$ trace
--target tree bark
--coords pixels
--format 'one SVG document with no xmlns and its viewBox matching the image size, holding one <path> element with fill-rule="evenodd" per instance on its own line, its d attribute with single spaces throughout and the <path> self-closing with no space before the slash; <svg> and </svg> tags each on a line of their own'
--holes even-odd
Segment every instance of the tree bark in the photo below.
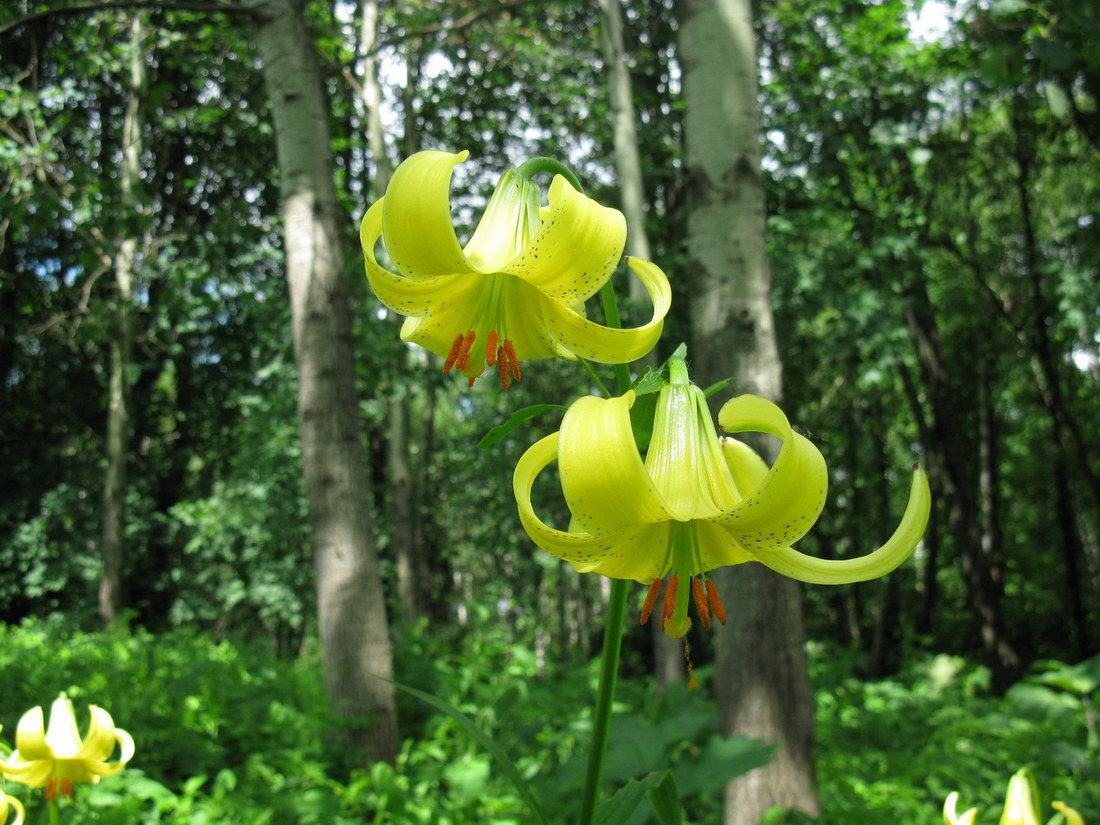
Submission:
<svg viewBox="0 0 1100 825">
<path fill-rule="evenodd" d="M 140 11 L 133 18 L 130 25 L 129 70 L 122 139 L 122 163 L 120 171 L 121 209 L 125 227 L 114 260 L 115 288 L 115 334 L 110 343 L 109 368 L 109 396 L 105 446 L 107 467 L 105 477 L 101 547 L 103 567 L 98 589 L 98 606 L 100 618 L 105 626 L 116 620 L 121 604 L 121 574 L 125 542 L 127 482 L 127 463 L 129 450 L 130 412 L 129 372 L 132 361 L 133 337 L 132 311 L 134 274 L 139 245 L 136 223 L 144 120 L 143 114 L 146 80 L 144 27 Z"/>
<path fill-rule="evenodd" d="M 932 415 L 925 447 L 929 460 L 930 477 L 939 493 L 933 497 L 945 502 L 948 525 L 956 547 L 982 644 L 985 660 L 991 670 L 994 689 L 1002 692 L 1018 675 L 1021 661 L 1006 633 L 1001 601 L 1003 578 L 998 559 L 987 556 L 983 547 L 990 546 L 983 535 L 978 493 L 978 481 L 971 469 L 975 446 L 964 423 L 974 411 L 961 405 L 968 395 L 958 391 L 944 356 L 938 329 L 925 282 L 919 276 L 906 290 L 905 320 L 916 355 Z"/>
<path fill-rule="evenodd" d="M 755 51 L 749 0 L 684 0 L 680 25 L 679 50 L 684 72 L 686 163 L 689 190 L 688 245 L 692 274 L 692 362 L 697 383 L 704 384 L 732 375 L 737 393 L 752 392 L 777 401 L 781 394 L 781 374 L 770 301 L 771 279 L 766 257 L 764 192 L 760 161 Z M 755 825 L 772 806 L 796 808 L 815 816 L 820 809 L 812 790 L 812 699 L 805 656 L 800 586 L 755 563 L 719 570 L 718 583 L 730 607 L 730 622 L 718 636 L 717 684 L 726 731 L 781 744 L 772 763 L 731 782 L 725 790 L 725 825 Z"/>
<path fill-rule="evenodd" d="M 273 112 L 283 203 L 284 233 L 295 352 L 299 383 L 298 399 L 304 476 L 310 511 L 318 603 L 318 617 L 327 692 L 337 712 L 348 719 L 347 740 L 366 760 L 392 760 L 398 751 L 397 722 L 392 685 L 382 679 L 392 678 L 392 650 L 369 513 L 369 487 L 357 408 L 349 283 L 344 270 L 343 247 L 349 227 L 336 198 L 328 126 L 329 112 L 312 43 L 299 0 L 257 0 L 256 39 Z"/>
</svg>

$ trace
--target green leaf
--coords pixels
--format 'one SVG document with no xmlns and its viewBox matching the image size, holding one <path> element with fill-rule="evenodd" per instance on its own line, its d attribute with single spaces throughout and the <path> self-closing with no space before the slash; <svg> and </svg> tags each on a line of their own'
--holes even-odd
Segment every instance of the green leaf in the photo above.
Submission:
<svg viewBox="0 0 1100 825">
<path fill-rule="evenodd" d="M 517 410 L 507 421 L 489 430 L 479 443 L 478 447 L 487 448 L 500 442 L 514 429 L 529 420 L 551 410 L 563 410 L 567 409 L 564 405 L 556 404 L 538 404 Z"/>
<path fill-rule="evenodd" d="M 648 791 L 660 782 L 663 775 L 652 773 L 640 780 L 632 779 L 601 806 L 595 820 L 595 825 L 624 825 L 636 809 Z"/>
<path fill-rule="evenodd" d="M 738 736 L 724 738 L 715 734 L 708 742 L 698 760 L 693 763 L 681 762 L 676 768 L 677 785 L 685 795 L 714 791 L 724 786 L 729 780 L 769 763 L 777 746 Z"/>
<path fill-rule="evenodd" d="M 733 381 L 733 377 L 728 377 L 730 378 L 723 379 L 710 385 L 703 390 L 704 397 L 709 398 L 729 386 Z"/>
<path fill-rule="evenodd" d="M 445 701 L 428 693 L 392 680 L 377 676 L 403 691 L 425 702 L 455 720 L 466 733 L 483 747 L 496 761 L 523 799 L 538 822 L 547 825 L 547 821 L 533 790 L 523 778 L 517 767 L 504 750 L 482 731 L 462 712 Z"/>
<path fill-rule="evenodd" d="M 647 797 L 654 811 L 662 825 L 683 825 L 682 808 L 678 791 L 672 774 L 666 771 L 658 783 L 647 792 Z"/>
</svg>

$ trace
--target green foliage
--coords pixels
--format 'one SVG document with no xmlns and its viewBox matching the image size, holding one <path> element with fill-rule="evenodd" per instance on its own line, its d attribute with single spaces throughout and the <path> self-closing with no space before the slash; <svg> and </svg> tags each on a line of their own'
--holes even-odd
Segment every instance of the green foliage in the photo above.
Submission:
<svg viewBox="0 0 1100 825">
<path fill-rule="evenodd" d="M 1060 664 L 1017 685 L 1002 699 L 987 695 L 988 673 L 959 658 L 942 655 L 921 660 L 896 679 L 865 683 L 844 674 L 849 663 L 815 656 L 817 678 L 828 685 L 817 693 L 818 775 L 824 825 L 857 823 L 915 823 L 933 821 L 950 791 L 959 791 L 966 805 L 1000 810 L 1008 778 L 1021 766 L 1030 767 L 1040 782 L 1043 798 L 1064 800 L 1090 821 L 1100 812 L 1100 786 L 1095 747 L 1089 747 L 1088 717 L 1097 713 L 1095 700 L 1060 703 L 1037 697 L 1034 687 L 1066 668 Z"/>
</svg>

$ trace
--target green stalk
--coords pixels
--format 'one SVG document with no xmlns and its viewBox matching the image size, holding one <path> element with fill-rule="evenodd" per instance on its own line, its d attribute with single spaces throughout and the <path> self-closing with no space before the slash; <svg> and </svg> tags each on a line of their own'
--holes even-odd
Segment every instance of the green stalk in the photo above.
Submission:
<svg viewBox="0 0 1100 825">
<path fill-rule="evenodd" d="M 613 579 L 605 626 L 597 700 L 593 720 L 593 727 L 579 825 L 592 825 L 596 810 L 602 778 L 617 682 L 629 586 L 628 580 Z M 600 291 L 608 327 L 622 328 L 614 291 L 610 278 Z M 630 388 L 631 382 L 628 364 L 618 364 L 615 369 L 619 392 L 624 393 Z"/>
<path fill-rule="evenodd" d="M 524 162 L 516 171 L 523 177 L 529 180 L 537 174 L 545 172 L 562 175 L 577 191 L 583 193 L 583 189 L 573 172 L 563 164 L 553 158 L 543 157 L 537 157 Z"/>
<path fill-rule="evenodd" d="M 613 579 L 605 627 L 598 693 L 581 810 L 579 825 L 592 825 L 597 805 L 602 778 L 617 680 L 629 584 L 627 580 Z"/>
</svg>

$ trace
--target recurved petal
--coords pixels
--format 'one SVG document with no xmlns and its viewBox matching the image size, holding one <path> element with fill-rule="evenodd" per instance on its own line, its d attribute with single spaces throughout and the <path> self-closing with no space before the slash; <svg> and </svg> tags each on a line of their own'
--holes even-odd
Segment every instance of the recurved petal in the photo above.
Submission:
<svg viewBox="0 0 1100 825">
<path fill-rule="evenodd" d="M 116 740 L 113 719 L 107 711 L 97 706 L 89 706 L 90 720 L 89 728 L 82 745 L 76 753 L 74 758 L 83 759 L 104 760 L 110 755 L 114 748 Z"/>
<path fill-rule="evenodd" d="M 945 825 L 974 825 L 978 809 L 973 807 L 961 815 L 957 814 L 957 804 L 959 796 L 958 792 L 952 792 L 946 799 L 943 812 Z"/>
<path fill-rule="evenodd" d="M 1060 801 L 1053 801 L 1051 806 L 1064 815 L 1066 821 L 1066 825 L 1084 825 L 1084 821 L 1081 815 L 1073 809 L 1066 805 Z"/>
<path fill-rule="evenodd" d="M 589 396 L 577 400 L 570 407 L 562 421 L 559 445 L 559 471 L 564 496 L 576 523 L 592 534 L 607 535 L 622 529 L 666 521 L 671 518 L 640 457 L 633 435 L 629 411 L 636 395 L 630 390 L 624 396 L 608 399 Z"/>
<path fill-rule="evenodd" d="M 547 325 L 557 342 L 564 351 L 601 363 L 625 363 L 642 357 L 652 349 L 660 336 L 663 326 L 663 320 L 671 304 L 671 290 L 666 276 L 656 265 L 638 258 L 627 258 L 628 265 L 642 281 L 653 304 L 652 318 L 644 325 L 629 329 L 619 329 L 603 326 L 588 320 L 565 305 L 552 301 L 547 302 Z"/>
<path fill-rule="evenodd" d="M 728 401 L 719 412 L 719 423 L 724 430 L 731 432 L 764 432 L 780 438 L 783 443 L 774 465 L 761 479 L 760 462 L 751 450 L 726 446 L 725 454 L 738 485 L 756 480 L 752 487 L 740 487 L 745 498 L 714 520 L 727 528 L 747 550 L 755 555 L 787 548 L 806 534 L 820 514 L 826 499 L 828 479 L 824 459 L 813 444 L 792 430 L 786 417 L 776 405 L 758 396 L 742 395 Z"/>
<path fill-rule="evenodd" d="M 375 247 L 380 236 L 385 197 L 369 208 L 361 223 L 360 238 L 364 253 L 366 276 L 371 288 L 382 302 L 395 311 L 405 316 L 422 316 L 432 311 L 446 307 L 454 302 L 456 288 L 469 282 L 469 278 L 464 279 L 461 275 L 447 274 L 432 278 L 412 278 L 389 271 L 378 262 L 375 252 Z"/>
<path fill-rule="evenodd" d="M 909 557 L 922 537 L 929 517 L 931 500 L 927 477 L 919 466 L 915 467 L 908 504 L 899 525 L 889 540 L 880 548 L 867 555 L 855 559 L 828 560 L 812 557 L 788 547 L 755 553 L 757 560 L 785 576 L 812 584 L 842 584 L 873 579 L 892 571 Z"/>
<path fill-rule="evenodd" d="M 47 744 L 43 711 L 40 706 L 26 711 L 21 717 L 16 730 L 16 750 L 23 761 L 49 759 L 53 758 L 53 752 Z"/>
<path fill-rule="evenodd" d="M 621 258 L 626 238 L 626 224 L 622 212 L 603 206 L 574 189 L 560 174 L 553 179 L 548 194 L 548 207 L 543 216 L 543 224 L 536 236 L 520 254 L 506 264 L 501 270 L 515 275 L 540 289 L 544 294 L 565 305 L 580 303 L 594 295 L 611 275 Z"/>
<path fill-rule="evenodd" d="M 0 764 L 0 772 L 5 779 L 36 788 L 44 787 L 51 776 L 56 762 L 52 759 L 38 759 L 31 761 L 24 760 L 20 751 L 16 750 L 10 755 L 6 761 Z"/>
<path fill-rule="evenodd" d="M 16 798 L 0 792 L 0 825 L 22 825 L 25 815 L 25 810 L 21 802 Z M 15 810 L 15 817 L 9 824 L 7 821 L 9 806 Z"/>
<path fill-rule="evenodd" d="M 615 542 L 599 562 L 586 564 L 572 563 L 573 568 L 582 573 L 596 573 L 610 578 L 631 579 L 644 584 L 649 584 L 663 573 L 669 534 L 669 521 L 656 524 L 640 525 L 633 528 L 626 528 L 615 534 Z"/>
<path fill-rule="evenodd" d="M 408 278 L 427 279 L 456 273 L 473 271 L 454 232 L 450 211 L 450 182 L 454 167 L 469 155 L 466 151 L 454 154 L 431 150 L 414 154 L 400 164 L 390 181 L 382 204 L 382 231 L 387 252 L 397 269 Z"/>
<path fill-rule="evenodd" d="M 610 535 L 598 536 L 583 532 L 566 532 L 546 525 L 535 512 L 531 500 L 531 492 L 535 479 L 547 465 L 558 457 L 559 433 L 554 433 L 533 444 L 521 457 L 514 472 L 513 489 L 517 501 L 519 516 L 524 529 L 535 544 L 555 556 L 568 562 L 581 570 L 592 570 L 608 560 L 618 543 L 624 540 L 623 530 Z"/>
</svg>

